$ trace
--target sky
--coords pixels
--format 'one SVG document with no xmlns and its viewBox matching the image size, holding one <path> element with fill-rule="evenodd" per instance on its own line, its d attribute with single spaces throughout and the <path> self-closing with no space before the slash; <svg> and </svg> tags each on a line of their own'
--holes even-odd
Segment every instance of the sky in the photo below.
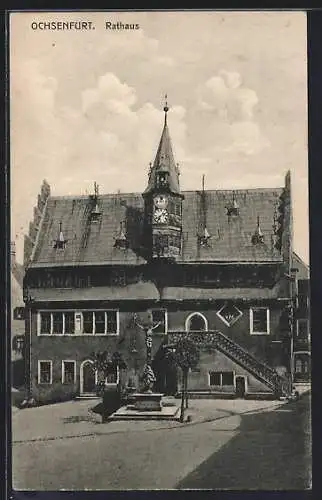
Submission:
<svg viewBox="0 0 322 500">
<path fill-rule="evenodd" d="M 164 118 L 164 94 L 168 95 L 168 123 L 175 156 L 181 171 L 180 181 L 182 190 L 200 189 L 203 173 L 206 189 L 229 189 L 283 186 L 286 171 L 291 170 L 294 226 L 294 249 L 308 264 L 309 260 L 308 218 L 307 99 L 306 16 L 305 12 L 136 12 L 122 13 L 100 12 L 10 13 L 10 130 L 11 152 L 11 239 L 16 241 L 18 260 L 23 261 L 23 235 L 27 232 L 43 179 L 48 180 L 53 195 L 81 194 L 92 193 L 95 180 L 101 193 L 144 191 L 150 163 L 154 158 L 162 130 Z M 31 23 L 41 21 L 81 21 L 92 21 L 95 29 L 79 31 L 32 30 Z M 140 24 L 137 30 L 107 30 L 104 25 L 107 21 Z"/>
</svg>

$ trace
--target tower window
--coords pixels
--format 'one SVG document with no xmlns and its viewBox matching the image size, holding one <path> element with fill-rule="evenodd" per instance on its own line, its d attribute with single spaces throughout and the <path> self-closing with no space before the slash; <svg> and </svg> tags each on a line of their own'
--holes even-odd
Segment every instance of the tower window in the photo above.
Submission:
<svg viewBox="0 0 322 500">
<path fill-rule="evenodd" d="M 167 172 L 162 172 L 160 173 L 159 173 L 157 178 L 158 180 L 158 185 L 161 187 L 166 185 L 167 181 Z"/>
<path fill-rule="evenodd" d="M 163 255 L 166 250 L 167 252 L 168 244 L 168 235 L 158 234 L 154 235 L 153 236 L 153 244 L 155 251 L 157 254 L 158 255 Z"/>
</svg>

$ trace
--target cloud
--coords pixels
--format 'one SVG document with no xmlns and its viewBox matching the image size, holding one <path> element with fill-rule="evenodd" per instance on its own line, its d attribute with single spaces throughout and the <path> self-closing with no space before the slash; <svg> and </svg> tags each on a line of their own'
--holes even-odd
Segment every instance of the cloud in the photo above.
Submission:
<svg viewBox="0 0 322 500">
<path fill-rule="evenodd" d="M 27 60 L 26 65 L 28 72 L 26 77 L 16 82 L 15 91 L 22 93 L 24 106 L 21 113 L 15 108 L 13 124 L 14 135 L 13 176 L 13 193 L 14 229 L 17 225 L 27 228 L 32 216 L 32 207 L 36 202 L 41 181 L 45 176 L 51 185 L 53 194 L 79 194 L 91 191 L 94 179 L 100 184 L 102 192 L 115 192 L 119 188 L 130 191 L 142 191 L 147 181 L 147 173 L 149 161 L 153 161 L 161 134 L 164 118 L 164 112 L 148 102 L 138 106 L 136 89 L 122 80 L 115 74 L 108 72 L 99 76 L 94 86 L 83 90 L 80 94 L 80 106 L 78 110 L 68 104 L 60 105 L 56 98 L 57 84 L 50 76 L 46 76 L 42 67 Z M 186 132 L 186 109 L 181 106 L 172 106 L 171 111 L 171 135 L 176 158 L 183 156 L 185 150 Z M 33 172 L 27 183 L 21 181 L 27 171 Z M 27 123 L 33 123 L 29 133 L 26 132 Z M 19 104 L 16 98 L 14 106 Z"/>
<path fill-rule="evenodd" d="M 226 152 L 234 152 L 237 154 L 254 155 L 260 152 L 270 144 L 268 140 L 261 131 L 259 124 L 255 119 L 255 111 L 259 101 L 258 97 L 255 91 L 244 86 L 241 75 L 237 72 L 222 70 L 215 75 L 211 77 L 197 88 L 197 106 L 204 116 L 208 121 L 208 126 L 207 141 L 209 145 L 210 134 L 216 138 L 216 145 L 217 151 Z"/>
<path fill-rule="evenodd" d="M 217 75 L 211 77 L 204 83 L 198 86 L 197 93 L 198 102 L 201 108 L 209 111 L 218 112 L 216 114 L 230 122 L 237 121 L 248 120 L 253 119 L 255 107 L 258 103 L 258 98 L 255 91 L 243 86 L 241 77 L 239 73 L 221 70 Z"/>
<path fill-rule="evenodd" d="M 202 173 L 206 173 L 206 184 L 210 189 L 224 185 L 229 188 L 237 183 L 261 186 L 275 183 L 273 176 L 289 167 L 306 177 L 306 64 L 305 15 L 292 13 L 292 26 L 286 31 L 278 26 L 284 23 L 278 14 L 267 20 L 266 15 L 230 14 L 184 14 L 122 13 L 122 22 L 136 22 L 139 14 L 141 29 L 130 33 L 123 32 L 111 33 L 102 28 L 102 13 L 90 13 L 98 29 L 81 33 L 74 33 L 49 30 L 37 33 L 30 30 L 32 14 L 14 15 L 15 27 L 11 26 L 11 132 L 13 225 L 21 230 L 20 220 L 27 229 L 42 178 L 47 177 L 55 194 L 91 192 L 93 179 L 100 183 L 100 190 L 107 192 L 144 189 L 149 162 L 154 158 L 163 125 L 162 97 L 167 91 L 172 108 L 169 114 L 169 127 L 176 159 L 180 164 L 182 189 L 194 189 L 199 186 Z M 57 13 L 38 14 L 47 20 L 57 20 Z M 119 19 L 120 13 L 108 13 L 108 19 Z"/>
<path fill-rule="evenodd" d="M 239 122 L 236 122 L 232 124 L 230 129 L 233 142 L 231 147 L 228 149 L 248 155 L 254 155 L 260 153 L 262 150 L 270 145 L 268 139 L 263 136 L 260 130 L 259 125 L 253 122 L 249 121 L 243 121 Z"/>
<path fill-rule="evenodd" d="M 88 89 L 82 92 L 82 108 L 84 112 L 93 104 L 102 102 L 111 112 L 115 111 L 117 113 L 123 110 L 127 109 L 135 104 L 136 100 L 135 90 L 126 84 L 121 82 L 114 74 L 109 72 L 99 77 L 96 87 Z"/>
</svg>

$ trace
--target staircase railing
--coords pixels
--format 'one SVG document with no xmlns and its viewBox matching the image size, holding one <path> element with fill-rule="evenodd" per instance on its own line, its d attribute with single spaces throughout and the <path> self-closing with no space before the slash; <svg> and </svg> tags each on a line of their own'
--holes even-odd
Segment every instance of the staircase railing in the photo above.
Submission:
<svg viewBox="0 0 322 500">
<path fill-rule="evenodd" d="M 188 335 L 198 344 L 210 346 L 217 348 L 233 360 L 242 366 L 268 386 L 277 396 L 290 394 L 291 390 L 291 384 L 289 379 L 280 375 L 271 367 L 262 361 L 258 359 L 248 351 L 219 331 L 195 332 L 191 331 Z M 169 341 L 178 340 L 178 336 L 187 335 L 187 332 L 183 331 L 179 332 L 169 332 L 168 337 Z"/>
</svg>

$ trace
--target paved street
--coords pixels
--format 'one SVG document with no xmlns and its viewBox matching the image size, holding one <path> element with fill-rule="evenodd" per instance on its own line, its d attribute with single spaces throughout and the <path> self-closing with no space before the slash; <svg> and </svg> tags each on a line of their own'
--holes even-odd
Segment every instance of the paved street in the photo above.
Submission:
<svg viewBox="0 0 322 500">
<path fill-rule="evenodd" d="M 195 489 L 305 489 L 310 483 L 309 396 L 303 396 L 298 403 L 287 403 L 262 401 L 191 401 L 192 423 L 183 425 L 178 423 L 158 422 L 114 422 L 103 424 L 85 419 L 85 404 L 92 405 L 83 401 L 80 405 L 70 403 L 16 412 L 13 417 L 13 437 L 16 442 L 13 447 L 13 476 L 15 489 L 55 490 L 60 489 Z M 55 437 L 45 430 L 46 411 L 48 418 L 56 419 Z M 70 409 L 83 413 L 84 418 L 72 419 L 66 415 Z M 60 432 L 57 424 L 59 411 L 64 413 Z M 23 430 L 19 424 L 29 421 Z"/>
</svg>

